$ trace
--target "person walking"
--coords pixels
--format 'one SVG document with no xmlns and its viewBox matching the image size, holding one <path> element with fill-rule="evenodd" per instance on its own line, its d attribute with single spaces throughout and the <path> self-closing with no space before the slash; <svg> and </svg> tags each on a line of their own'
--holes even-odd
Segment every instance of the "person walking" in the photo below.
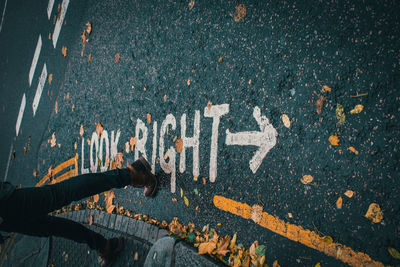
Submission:
<svg viewBox="0 0 400 267">
<path fill-rule="evenodd" d="M 103 267 L 109 266 L 114 262 L 117 255 L 124 247 L 124 237 L 116 237 L 107 239 L 102 235 L 85 227 L 81 224 L 71 220 L 63 218 L 47 215 L 52 211 L 60 209 L 73 201 L 77 201 L 90 196 L 115 188 L 120 188 L 130 185 L 134 187 L 144 188 L 143 194 L 147 197 L 153 197 L 158 187 L 158 179 L 151 171 L 151 167 L 144 157 L 141 157 L 130 165 L 127 163 L 127 168 L 111 170 L 101 173 L 91 173 L 76 176 L 56 184 L 48 185 L 41 187 L 31 187 L 18 189 L 9 182 L 0 182 L 0 231 L 9 232 L 15 232 L 35 236 L 43 237 L 56 236 L 66 238 L 81 243 L 85 243 L 92 249 L 96 249 L 102 260 L 101 265 Z"/>
</svg>

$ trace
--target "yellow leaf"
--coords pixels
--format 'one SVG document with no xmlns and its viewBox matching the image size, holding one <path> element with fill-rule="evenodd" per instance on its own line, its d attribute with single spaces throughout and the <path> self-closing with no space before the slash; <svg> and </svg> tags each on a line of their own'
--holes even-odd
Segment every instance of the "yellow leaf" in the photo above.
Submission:
<svg viewBox="0 0 400 267">
<path fill-rule="evenodd" d="M 291 123 L 289 117 L 285 114 L 284 113 L 281 117 L 282 121 L 283 121 L 284 125 L 286 128 L 290 128 Z"/>
<path fill-rule="evenodd" d="M 180 188 L 180 193 L 182 199 L 183 196 L 183 190 L 184 189 Z"/>
<path fill-rule="evenodd" d="M 67 47 L 63 46 L 62 49 L 62 54 L 65 58 L 67 55 Z"/>
<path fill-rule="evenodd" d="M 53 77 L 53 75 L 51 72 L 48 77 L 48 81 L 50 85 L 51 85 Z"/>
<path fill-rule="evenodd" d="M 316 267 L 321 267 L 321 265 L 319 261 L 315 266 Z"/>
<path fill-rule="evenodd" d="M 183 140 L 180 138 L 179 137 L 175 143 L 175 145 L 177 153 L 180 153 L 178 154 L 182 153 L 183 144 Z"/>
<path fill-rule="evenodd" d="M 187 207 L 188 205 L 189 207 L 189 201 L 185 195 L 184 197 L 184 201 Z"/>
<path fill-rule="evenodd" d="M 352 197 L 354 193 L 352 190 L 348 190 L 343 194 L 350 198 L 352 198 Z"/>
<path fill-rule="evenodd" d="M 352 114 L 357 114 L 361 112 L 364 108 L 364 106 L 360 104 L 358 105 L 357 105 L 349 112 Z"/>
<path fill-rule="evenodd" d="M 230 246 L 228 246 L 232 249 L 234 246 L 235 248 L 237 237 L 237 233 L 235 233 L 232 238 L 231 243 L 230 241 Z"/>
<path fill-rule="evenodd" d="M 343 106 L 341 104 L 337 104 L 336 113 L 336 118 L 338 119 L 339 123 L 339 124 L 343 124 L 345 121 L 345 115 Z"/>
<path fill-rule="evenodd" d="M 330 145 L 337 146 L 339 145 L 339 141 L 338 136 L 334 135 L 331 135 L 329 138 L 329 142 L 332 144 Z"/>
<path fill-rule="evenodd" d="M 368 209 L 368 210 L 365 215 L 366 218 L 373 221 L 374 223 L 378 223 L 382 221 L 383 219 L 383 213 L 379 205 L 375 203 L 371 203 Z"/>
<path fill-rule="evenodd" d="M 351 146 L 351 147 L 348 148 L 348 150 L 349 150 L 357 155 L 360 153 L 355 149 L 355 148 Z"/>
<path fill-rule="evenodd" d="M 339 197 L 336 202 L 336 205 L 338 209 L 341 209 L 342 207 L 343 201 L 342 197 Z"/>
<path fill-rule="evenodd" d="M 148 125 L 149 124 L 151 124 L 151 114 L 149 113 L 147 113 L 146 117 Z"/>
<path fill-rule="evenodd" d="M 312 177 L 314 176 L 308 175 L 304 175 L 301 179 L 300 181 L 304 184 L 308 184 L 312 182 L 314 178 Z"/>
<path fill-rule="evenodd" d="M 390 247 L 389 246 L 388 251 L 392 257 L 396 259 L 400 259 L 400 255 L 399 251 L 398 251 L 394 248 Z"/>
</svg>

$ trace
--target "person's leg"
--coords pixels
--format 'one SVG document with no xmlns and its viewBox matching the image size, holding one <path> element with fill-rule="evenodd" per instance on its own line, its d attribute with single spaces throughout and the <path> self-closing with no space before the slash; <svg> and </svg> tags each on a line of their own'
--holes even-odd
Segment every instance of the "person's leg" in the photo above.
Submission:
<svg viewBox="0 0 400 267">
<path fill-rule="evenodd" d="M 128 169 L 117 169 L 101 173 L 92 173 L 77 176 L 56 184 L 50 185 L 46 185 L 42 187 L 36 187 L 16 189 L 11 196 L 0 203 L 0 213 L 4 219 L 11 218 L 33 218 L 43 216 L 50 212 L 69 204 L 73 201 L 75 201 L 115 188 L 120 188 L 130 184 L 131 181 Z"/>
<path fill-rule="evenodd" d="M 46 237 L 54 236 L 66 238 L 81 243 L 86 243 L 91 249 L 100 250 L 105 248 L 107 240 L 102 235 L 87 228 L 81 224 L 71 220 L 53 216 L 47 215 L 33 219 L 27 219 L 24 221 L 16 220 L 18 221 L 9 221 L 7 223 L 0 225 L 0 231 L 15 232 L 33 236 Z"/>
</svg>

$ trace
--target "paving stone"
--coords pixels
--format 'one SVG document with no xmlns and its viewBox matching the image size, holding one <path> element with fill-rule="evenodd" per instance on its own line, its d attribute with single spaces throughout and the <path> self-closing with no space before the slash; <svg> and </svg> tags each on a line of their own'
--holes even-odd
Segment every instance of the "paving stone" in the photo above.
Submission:
<svg viewBox="0 0 400 267">
<path fill-rule="evenodd" d="M 142 221 L 136 220 L 136 227 L 135 227 L 133 235 L 138 236 L 136 237 L 140 237 L 142 236 L 142 232 L 141 234 L 144 224 L 144 222 Z"/>
<path fill-rule="evenodd" d="M 108 228 L 113 229 L 114 229 L 116 218 L 116 214 L 110 214 L 110 220 L 109 218 Z"/>
<path fill-rule="evenodd" d="M 144 222 L 142 230 L 140 233 L 139 237 L 143 239 L 148 241 L 149 235 L 151 224 L 147 223 Z"/>
<path fill-rule="evenodd" d="M 161 239 L 163 237 L 168 235 L 168 231 L 164 229 L 159 229 L 157 237 L 157 240 Z"/>
<path fill-rule="evenodd" d="M 129 221 L 127 229 L 127 233 L 130 235 L 134 235 L 135 231 L 137 227 L 137 220 L 130 218 Z"/>
<path fill-rule="evenodd" d="M 102 222 L 101 220 L 101 225 L 104 227 L 108 227 L 109 222 L 110 218 L 110 214 L 106 213 L 104 213 L 104 216 Z"/>
<path fill-rule="evenodd" d="M 116 217 L 116 219 L 114 227 L 115 230 L 120 231 L 121 229 L 121 224 L 123 216 L 122 216 L 118 214 Z"/>
<path fill-rule="evenodd" d="M 123 216 L 122 220 L 121 225 L 120 231 L 124 233 L 127 233 L 128 225 L 129 227 L 129 222 L 130 218 L 126 216 Z"/>
<path fill-rule="evenodd" d="M 103 223 L 105 219 L 105 212 L 101 211 L 100 212 L 99 217 L 96 222 L 96 224 L 101 225 L 103 225 Z"/>
<path fill-rule="evenodd" d="M 151 225 L 149 231 L 148 241 L 152 243 L 152 245 L 155 241 L 156 242 L 159 230 L 159 228 L 157 226 Z"/>
</svg>

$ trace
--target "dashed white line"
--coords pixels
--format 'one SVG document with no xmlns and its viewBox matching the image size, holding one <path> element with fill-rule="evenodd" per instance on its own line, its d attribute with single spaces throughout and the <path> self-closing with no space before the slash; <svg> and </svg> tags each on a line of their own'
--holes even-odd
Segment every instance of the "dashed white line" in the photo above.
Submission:
<svg viewBox="0 0 400 267">
<path fill-rule="evenodd" d="M 31 86 L 32 81 L 33 77 L 37 64 L 41 49 L 42 45 L 42 41 L 41 36 L 40 34 L 39 36 L 36 48 L 35 50 L 33 59 L 31 65 L 29 73 L 29 86 Z"/>
<path fill-rule="evenodd" d="M 24 112 L 26 104 L 26 97 L 24 92 L 22 99 L 19 111 L 19 114 L 17 119 L 16 128 L 16 136 L 18 136 L 20 127 Z"/>
<path fill-rule="evenodd" d="M 53 45 L 55 49 L 63 23 L 67 9 L 69 4 L 69 0 L 63 0 L 61 7 L 61 16 L 57 20 L 53 34 Z"/>
<path fill-rule="evenodd" d="M 4 19 L 5 15 L 5 12 L 7 4 L 7 0 L 6 0 L 4 6 L 2 17 L 0 25 L 0 32 L 1 32 Z"/>
<path fill-rule="evenodd" d="M 11 161 L 11 157 L 13 149 L 13 144 L 12 142 L 11 146 L 8 159 L 5 172 L 4 181 L 6 181 L 8 174 L 9 166 Z"/>
<path fill-rule="evenodd" d="M 54 0 L 49 0 L 48 6 L 47 9 L 48 19 L 50 19 L 51 13 L 53 8 L 54 2 Z"/>
<path fill-rule="evenodd" d="M 47 77 L 47 71 L 46 64 L 44 64 L 40 78 L 40 80 L 38 84 L 35 96 L 33 102 L 32 106 L 33 110 L 33 116 L 35 116 L 36 112 L 42 93 Z"/>
</svg>

